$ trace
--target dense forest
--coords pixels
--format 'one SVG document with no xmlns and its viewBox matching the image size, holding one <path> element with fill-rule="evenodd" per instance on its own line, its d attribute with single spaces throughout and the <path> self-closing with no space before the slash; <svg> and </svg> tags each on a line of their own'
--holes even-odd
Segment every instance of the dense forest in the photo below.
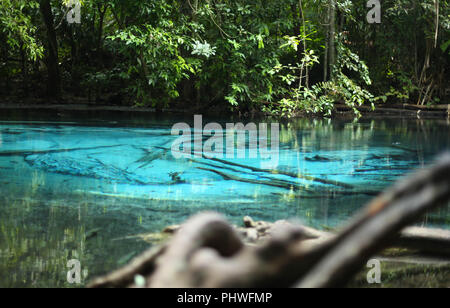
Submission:
<svg viewBox="0 0 450 308">
<path fill-rule="evenodd" d="M 14 101 L 50 102 L 75 102 L 82 100 L 105 105 L 144 106 L 158 108 L 181 108 L 187 110 L 229 110 L 242 113 L 262 112 L 280 116 L 288 116 L 301 112 L 330 114 L 335 103 L 344 103 L 353 108 L 363 104 L 408 103 L 424 105 L 449 102 L 450 90 L 448 79 L 450 60 L 450 12 L 448 0 L 387 0 L 381 1 L 351 0 L 182 0 L 61 0 L 1 0 L 0 8 L 0 95 Z"/>
</svg>

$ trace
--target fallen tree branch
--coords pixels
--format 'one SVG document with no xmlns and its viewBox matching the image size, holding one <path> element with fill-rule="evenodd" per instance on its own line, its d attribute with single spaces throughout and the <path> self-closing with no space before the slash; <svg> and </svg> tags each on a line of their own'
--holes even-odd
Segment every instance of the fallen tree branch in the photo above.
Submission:
<svg viewBox="0 0 450 308">
<path fill-rule="evenodd" d="M 237 167 L 249 170 L 255 172 L 274 175 L 284 175 L 292 178 L 299 179 L 303 179 L 309 181 L 315 182 L 328 185 L 332 185 L 345 188 L 353 189 L 354 187 L 353 185 L 337 181 L 324 179 L 298 173 L 296 173 L 279 170 L 264 169 L 255 167 L 248 165 L 244 165 L 217 158 L 206 157 L 202 155 L 202 158 L 212 161 L 220 163 L 226 165 Z M 154 147 L 160 149 L 171 150 L 163 147 Z"/>
<path fill-rule="evenodd" d="M 414 227 L 410 227 L 402 231 L 401 235 L 395 242 L 395 246 L 398 247 L 417 250 L 421 252 L 442 256 L 450 256 L 450 231 L 446 230 L 438 229 L 431 229 Z"/>
<path fill-rule="evenodd" d="M 327 234 L 317 234 L 305 228 L 284 224 L 272 232 L 270 240 L 262 246 L 245 246 L 236 232 L 223 218 L 216 214 L 202 214 L 190 219 L 157 256 L 151 254 L 145 262 L 145 255 L 120 271 L 94 281 L 90 287 L 138 287 L 131 277 L 139 275 L 145 278 L 145 283 L 138 286 L 155 287 L 289 287 L 294 285 L 298 287 L 330 287 L 345 286 L 354 275 L 365 263 L 372 256 L 400 239 L 404 241 L 408 236 L 399 237 L 400 232 L 426 212 L 443 204 L 450 199 L 450 156 L 446 155 L 435 166 L 421 171 L 399 183 L 373 201 L 342 231 L 335 236 Z"/>
<path fill-rule="evenodd" d="M 450 156 L 446 155 L 433 167 L 417 173 L 405 180 L 396 184 L 393 188 L 371 202 L 367 207 L 333 242 L 327 255 L 296 285 L 302 287 L 334 287 L 346 284 L 371 256 L 381 249 L 387 246 L 404 227 L 413 223 L 429 210 L 442 205 L 450 199 Z"/>
<path fill-rule="evenodd" d="M 153 272 L 156 266 L 155 260 L 164 253 L 166 249 L 165 245 L 157 247 L 148 250 L 144 253 L 131 261 L 131 263 L 124 267 L 106 276 L 96 279 L 91 285 L 91 287 L 112 288 L 118 288 L 131 285 L 134 283 L 136 275 L 145 275 L 149 274 Z"/>
<path fill-rule="evenodd" d="M 267 173 L 277 175 L 283 175 L 298 179 L 304 179 L 310 181 L 317 182 L 322 184 L 331 185 L 337 186 L 345 188 L 354 188 L 353 185 L 337 181 L 328 180 L 311 176 L 306 175 L 302 175 L 299 173 L 295 173 L 279 170 L 262 169 L 246 165 L 239 164 L 220 159 L 216 158 L 208 158 L 211 160 L 222 163 L 250 170 L 256 172 Z"/>
<path fill-rule="evenodd" d="M 212 169 L 200 167 L 196 168 L 200 170 L 212 172 L 217 174 L 221 176 L 224 180 L 229 181 L 236 181 L 253 184 L 258 184 L 262 185 L 282 188 L 290 190 L 293 189 L 296 191 L 301 190 L 307 190 L 306 188 L 298 184 L 290 182 L 279 180 L 272 179 L 267 181 L 253 179 L 249 179 L 236 176 Z"/>
</svg>

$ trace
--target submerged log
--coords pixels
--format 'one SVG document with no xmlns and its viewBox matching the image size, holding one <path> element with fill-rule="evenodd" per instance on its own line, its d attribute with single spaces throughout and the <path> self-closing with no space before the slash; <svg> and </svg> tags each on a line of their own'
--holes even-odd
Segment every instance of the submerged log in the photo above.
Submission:
<svg viewBox="0 0 450 308">
<path fill-rule="evenodd" d="M 217 170 L 206 168 L 198 167 L 196 168 L 200 170 L 212 172 L 217 174 L 221 176 L 224 180 L 229 181 L 237 181 L 246 183 L 263 185 L 282 188 L 290 190 L 292 189 L 298 191 L 296 190 L 308 191 L 308 189 L 298 184 L 286 181 L 272 179 L 267 181 L 253 179 L 249 179 L 236 176 L 229 174 Z"/>
<path fill-rule="evenodd" d="M 298 179 L 302 179 L 323 184 L 329 185 L 333 185 L 345 188 L 354 188 L 354 186 L 343 182 L 329 180 L 306 175 L 303 175 L 299 173 L 295 173 L 279 170 L 262 169 L 246 165 L 239 164 L 220 159 L 216 158 L 208 158 L 211 160 L 222 163 L 242 168 L 252 170 L 250 171 L 256 172 L 267 173 L 275 175 L 283 175 Z"/>
<path fill-rule="evenodd" d="M 98 146 L 94 147 L 76 148 L 57 149 L 47 150 L 33 150 L 11 151 L 4 151 L 0 152 L 0 156 L 2 157 L 15 156 L 27 156 L 39 154 L 41 155 L 44 154 L 51 154 L 62 153 L 78 151 L 93 150 L 110 148 L 119 147 L 122 145 L 112 145 L 110 146 Z"/>
<path fill-rule="evenodd" d="M 392 245 L 400 238 L 400 232 L 407 226 L 413 223 L 428 211 L 447 202 L 450 198 L 450 156 L 446 155 L 432 168 L 423 170 L 399 183 L 369 204 L 353 221 L 349 226 L 334 236 L 324 236 L 308 232 L 305 228 L 284 224 L 272 232 L 271 237 L 263 246 L 245 246 L 236 232 L 225 220 L 216 214 L 201 214 L 189 220 L 167 245 L 160 249 L 157 255 L 148 253 L 135 260 L 132 264 L 117 272 L 93 282 L 90 287 L 236 287 L 330 287 L 345 286 L 358 270 L 375 254 L 383 249 Z M 411 229 L 404 234 L 411 234 Z M 251 221 L 246 222 L 251 225 Z"/>
<path fill-rule="evenodd" d="M 226 181 L 237 181 L 246 183 L 276 187 L 282 188 L 290 190 L 314 193 L 315 191 L 301 184 L 286 180 L 276 179 L 275 178 L 265 175 L 259 177 L 265 180 L 249 179 L 227 173 L 217 170 L 209 168 L 197 167 L 198 169 L 218 174 Z M 199 164 L 208 166 L 213 168 L 229 170 L 233 172 L 254 176 L 255 174 L 238 170 L 228 166 L 221 166 L 214 164 L 204 162 L 193 159 L 189 159 L 189 161 Z M 357 191 L 353 190 L 347 191 L 341 190 L 337 190 L 332 193 L 338 195 L 348 195 L 363 194 L 371 196 L 375 196 L 379 195 L 380 191 L 369 191 L 371 190 Z M 318 193 L 320 194 L 307 196 L 303 195 L 298 195 L 298 197 L 305 198 L 323 198 L 323 193 Z M 257 172 L 264 172 L 264 169 L 260 169 L 252 167 L 248 167 L 251 171 L 258 170 Z M 323 183 L 324 179 L 316 178 L 314 181 Z M 337 186 L 344 186 L 347 184 L 341 183 L 342 184 Z M 273 170 L 270 174 L 277 174 Z M 351 184 L 349 187 L 354 188 Z M 291 177 L 295 177 L 292 174 Z"/>
<path fill-rule="evenodd" d="M 353 189 L 354 187 L 353 185 L 337 181 L 320 178 L 307 175 L 303 175 L 299 173 L 296 173 L 279 170 L 264 169 L 251 166 L 247 165 L 244 165 L 217 158 L 206 157 L 201 154 L 203 158 L 212 161 L 220 163 L 225 165 L 237 167 L 241 168 L 255 172 L 272 175 L 284 175 L 292 178 L 299 179 L 303 179 L 305 180 L 323 184 L 336 186 L 344 188 Z M 163 149 L 169 151 L 170 149 L 163 147 L 158 146 L 154 148 Z M 191 161 L 198 162 L 198 161 L 191 159 Z M 219 166 L 215 166 L 219 168 Z"/>
</svg>

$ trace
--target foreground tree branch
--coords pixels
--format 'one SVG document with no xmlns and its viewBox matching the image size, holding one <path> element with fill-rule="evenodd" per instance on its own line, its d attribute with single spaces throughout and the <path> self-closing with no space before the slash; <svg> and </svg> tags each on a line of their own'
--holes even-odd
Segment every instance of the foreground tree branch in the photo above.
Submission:
<svg viewBox="0 0 450 308">
<path fill-rule="evenodd" d="M 421 171 L 398 183 L 392 188 L 372 201 L 348 226 L 336 235 L 314 231 L 308 228 L 282 223 L 271 231 L 271 238 L 262 246 L 245 246 L 236 231 L 218 214 L 201 214 L 189 220 L 167 245 L 152 253 L 148 252 L 123 269 L 93 282 L 90 287 L 271 287 L 330 287 L 345 286 L 358 270 L 377 252 L 393 244 L 402 242 L 407 246 L 421 238 L 410 229 L 400 237 L 400 232 L 407 226 L 413 223 L 429 210 L 444 204 L 450 199 L 450 155 L 445 155 L 433 167 Z M 447 244 L 445 237 L 437 236 L 432 244 L 433 250 Z M 143 282 L 135 277 L 145 278 Z"/>
<path fill-rule="evenodd" d="M 432 168 L 417 173 L 406 180 L 397 184 L 393 188 L 372 201 L 366 209 L 336 238 L 327 254 L 301 281 L 297 286 L 308 287 L 332 287 L 342 285 L 348 282 L 351 278 L 363 265 L 376 252 L 392 243 L 396 236 L 403 228 L 413 223 L 429 210 L 444 204 L 450 197 L 450 157 L 446 156 Z"/>
<path fill-rule="evenodd" d="M 395 246 L 404 248 L 417 250 L 423 252 L 435 255 L 446 256 L 450 256 L 450 231 L 446 230 L 436 229 L 429 229 L 414 227 L 410 227 L 401 232 L 401 236 L 395 242 Z"/>
</svg>

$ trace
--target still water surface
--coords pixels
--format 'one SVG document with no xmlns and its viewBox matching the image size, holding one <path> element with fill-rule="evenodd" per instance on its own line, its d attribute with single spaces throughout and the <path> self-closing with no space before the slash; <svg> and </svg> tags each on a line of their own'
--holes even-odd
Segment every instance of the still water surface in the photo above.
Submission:
<svg viewBox="0 0 450 308">
<path fill-rule="evenodd" d="M 167 225 L 180 223 L 193 214 L 204 210 L 223 212 L 233 223 L 240 223 L 242 217 L 248 215 L 261 220 L 297 219 L 305 224 L 318 228 L 341 226 L 372 197 L 406 174 L 433 161 L 437 154 L 450 149 L 450 127 L 448 121 L 434 120 L 379 119 L 354 121 L 301 119 L 281 123 L 279 158 L 278 164 L 268 169 L 265 159 L 236 159 L 214 160 L 203 158 L 175 159 L 169 149 L 177 137 L 171 135 L 172 125 L 182 120 L 193 125 L 193 120 L 168 118 L 133 121 L 110 120 L 56 121 L 0 121 L 0 287 L 46 287 L 69 286 L 66 280 L 68 259 L 79 259 L 88 280 L 123 265 L 150 245 L 134 235 L 157 232 Z M 419 224 L 450 229 L 450 212 L 448 207 L 426 216 Z"/>
</svg>

